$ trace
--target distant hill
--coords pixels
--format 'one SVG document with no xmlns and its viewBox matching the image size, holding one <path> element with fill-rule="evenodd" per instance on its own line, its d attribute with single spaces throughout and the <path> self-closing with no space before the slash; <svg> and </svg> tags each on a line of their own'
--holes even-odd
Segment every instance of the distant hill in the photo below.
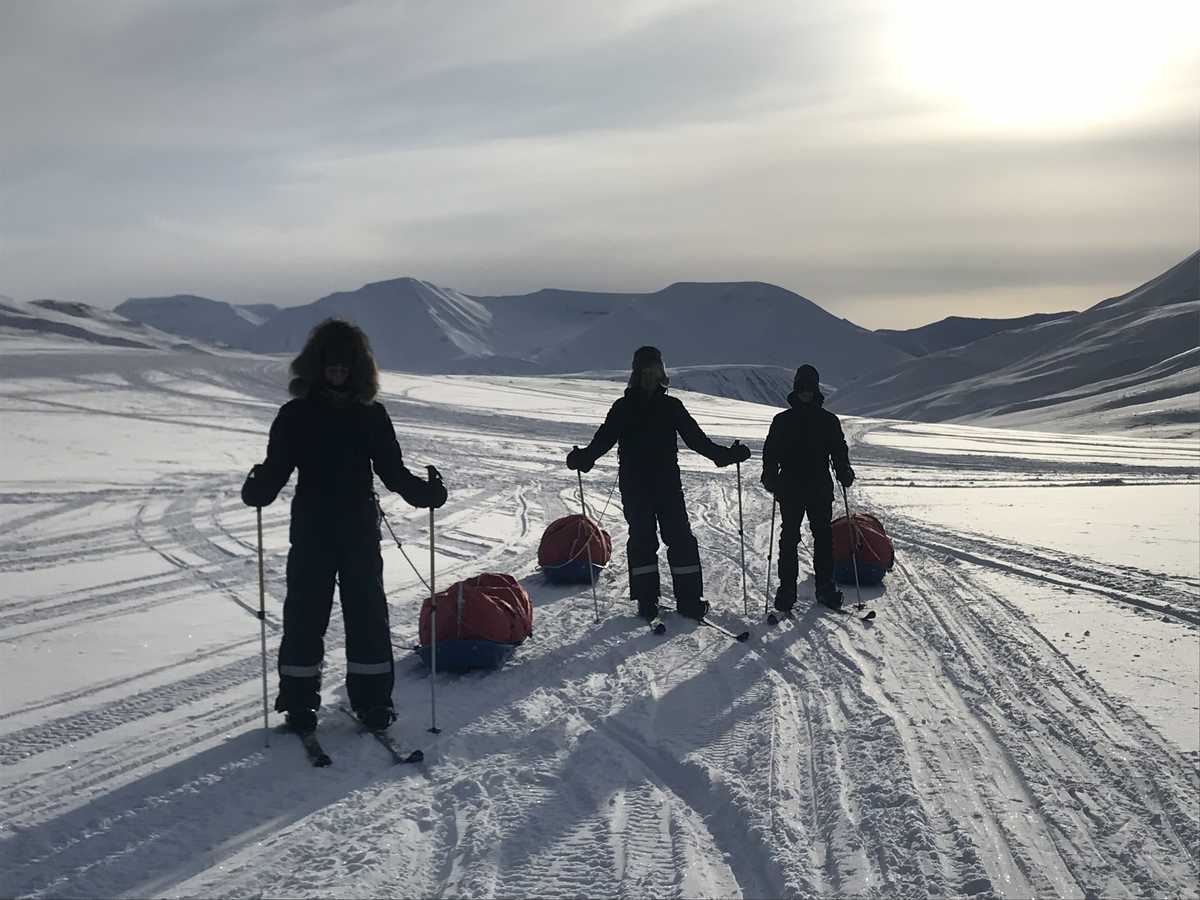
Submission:
<svg viewBox="0 0 1200 900">
<path fill-rule="evenodd" d="M 910 331 L 874 333 L 837 317 L 796 293 L 763 282 L 678 283 L 653 293 L 605 293 L 549 289 L 517 296 L 476 296 L 409 277 L 372 283 L 353 291 L 333 293 L 310 304 L 273 311 L 267 306 L 241 307 L 189 295 L 126 301 L 117 311 L 165 331 L 261 352 L 292 353 L 299 349 L 314 324 L 330 316 L 346 317 L 365 327 L 382 367 L 405 371 L 435 373 L 540 374 L 603 372 L 619 379 L 638 344 L 659 345 L 678 387 L 777 404 L 799 362 L 818 366 L 833 408 L 840 412 L 926 421 L 966 420 L 1081 428 L 1098 421 L 1107 429 L 1153 425 L 1185 429 L 1200 426 L 1200 373 L 1194 352 L 1200 343 L 1200 254 L 1195 254 L 1137 289 L 1084 310 L 1006 320 L 953 317 Z"/>
<path fill-rule="evenodd" d="M 313 326 L 328 317 L 343 317 L 360 325 L 368 335 L 378 362 L 385 368 L 422 372 L 483 371 L 478 362 L 497 356 L 491 332 L 491 313 L 478 301 L 453 290 L 408 277 L 368 284 L 358 290 L 331 294 L 311 304 L 282 309 L 262 327 L 255 330 L 247 346 L 259 352 L 293 352 L 299 350 Z"/>
<path fill-rule="evenodd" d="M 873 333 L 830 314 L 802 296 L 773 285 L 758 282 L 678 283 L 651 294 L 607 295 L 606 315 L 594 316 L 574 336 L 535 354 L 535 360 L 546 372 L 569 372 L 584 369 L 627 368 L 638 343 L 658 345 L 669 366 L 775 366 L 793 370 L 803 361 L 817 366 L 826 382 L 836 386 L 864 372 L 891 366 L 909 357 L 906 353 L 890 346 Z M 506 301 L 496 297 L 488 306 L 499 319 Z"/>
<path fill-rule="evenodd" d="M 993 334 L 1037 325 L 1075 313 L 1061 312 L 1059 313 L 1037 314 L 1016 318 L 999 319 L 991 318 L 975 318 L 952 316 L 918 328 L 904 330 L 878 329 L 874 332 L 889 344 L 914 357 L 919 357 L 965 345 Z"/>
<path fill-rule="evenodd" d="M 269 353 L 298 351 L 315 323 L 334 315 L 356 321 L 367 331 L 380 364 L 386 368 L 431 373 L 544 374 L 627 368 L 636 346 L 648 342 L 661 347 L 669 368 L 713 365 L 747 367 L 747 379 L 725 379 L 743 390 L 762 379 L 751 370 L 763 366 L 793 371 L 803 361 L 819 367 L 826 382 L 836 386 L 864 372 L 893 365 L 909 357 L 871 332 L 832 315 L 795 293 L 764 283 L 680 283 L 650 294 L 630 294 L 548 290 L 518 296 L 475 296 L 407 277 L 368 284 L 357 290 L 331 294 L 311 304 L 278 310 L 263 325 L 253 325 L 232 305 L 190 296 L 129 300 L 117 309 L 124 314 L 181 334 Z M 702 379 L 714 385 L 723 379 L 709 375 Z"/>
<path fill-rule="evenodd" d="M 1072 422 L 1102 421 L 1106 428 L 1129 428 L 1146 424 L 1194 426 L 1200 422 L 1200 372 L 1196 353 L 1200 342 L 1200 252 L 1132 291 L 1103 301 L 1086 310 L 1017 329 L 1002 331 L 964 346 L 925 355 L 850 384 L 836 395 L 837 409 L 858 414 L 930 421 L 962 420 L 1069 427 Z"/>
<path fill-rule="evenodd" d="M 203 346 L 139 322 L 129 320 L 115 312 L 80 302 L 49 299 L 23 302 L 0 296 L 0 340 L 10 352 L 25 349 L 72 349 L 87 346 L 150 350 L 184 350 L 207 352 Z"/>
<path fill-rule="evenodd" d="M 115 312 L 131 320 L 141 322 L 159 329 L 204 342 L 244 348 L 248 346 L 256 329 L 279 311 L 277 306 L 269 304 L 239 306 L 194 295 L 183 294 L 159 297 L 130 298 L 116 307 Z"/>
</svg>

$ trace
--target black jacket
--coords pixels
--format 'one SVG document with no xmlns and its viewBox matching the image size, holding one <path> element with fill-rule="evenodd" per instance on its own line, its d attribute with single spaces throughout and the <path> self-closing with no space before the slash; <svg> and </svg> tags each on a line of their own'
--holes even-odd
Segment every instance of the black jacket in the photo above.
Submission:
<svg viewBox="0 0 1200 900">
<path fill-rule="evenodd" d="M 812 403 L 802 403 L 794 392 L 787 397 L 791 408 L 775 415 L 762 450 L 763 469 L 762 484 L 772 492 L 810 489 L 818 486 L 832 491 L 830 463 L 839 474 L 850 468 L 847 445 L 837 416 L 822 408 L 824 398 L 818 391 Z"/>
<path fill-rule="evenodd" d="M 339 400 L 316 390 L 308 396 L 289 401 L 280 410 L 271 427 L 266 460 L 253 468 L 242 489 L 242 500 L 249 506 L 263 506 L 271 504 L 296 468 L 299 472 L 292 512 L 323 514 L 337 520 L 340 514 L 360 512 L 367 504 L 374 511 L 372 466 L 388 489 L 397 493 L 413 506 L 426 507 L 444 498 L 444 488 L 416 476 L 405 467 L 389 414 L 381 403 Z"/>
<path fill-rule="evenodd" d="M 677 434 L 688 447 L 719 465 L 728 465 L 732 460 L 730 449 L 719 445 L 710 440 L 686 409 L 680 400 L 667 394 L 665 388 L 659 388 L 650 395 L 641 389 L 630 387 L 612 406 L 606 418 L 587 447 L 581 450 L 590 464 L 618 444 L 619 474 L 623 485 L 633 479 L 640 481 L 671 477 L 679 481 Z"/>
</svg>

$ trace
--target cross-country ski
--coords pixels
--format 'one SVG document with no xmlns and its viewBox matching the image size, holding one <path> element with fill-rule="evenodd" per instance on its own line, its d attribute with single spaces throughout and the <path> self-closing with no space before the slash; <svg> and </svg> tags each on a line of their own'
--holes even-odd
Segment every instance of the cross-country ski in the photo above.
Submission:
<svg viewBox="0 0 1200 900">
<path fill-rule="evenodd" d="M 340 711 L 358 725 L 360 733 L 370 735 L 388 751 L 394 763 L 399 764 L 414 764 L 424 761 L 424 752 L 418 748 L 408 751 L 403 750 L 392 735 L 386 729 L 373 729 L 364 723 L 351 710 L 339 706 Z"/>
<path fill-rule="evenodd" d="M 314 730 L 305 732 L 294 732 L 299 739 L 313 767 L 326 767 L 332 764 L 332 759 L 323 748 Z"/>
</svg>

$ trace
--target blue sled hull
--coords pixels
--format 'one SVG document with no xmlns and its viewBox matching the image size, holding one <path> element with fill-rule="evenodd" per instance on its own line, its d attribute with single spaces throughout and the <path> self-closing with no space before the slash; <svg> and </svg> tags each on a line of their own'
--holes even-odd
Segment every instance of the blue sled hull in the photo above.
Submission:
<svg viewBox="0 0 1200 900">
<path fill-rule="evenodd" d="M 881 584 L 887 571 L 879 566 L 859 561 L 857 565 L 858 573 L 858 583 L 863 586 L 875 586 Z M 834 577 L 837 582 L 843 584 L 855 584 L 856 578 L 854 565 L 850 562 L 837 562 L 834 566 Z"/>
<path fill-rule="evenodd" d="M 605 567 L 594 564 L 590 564 L 585 560 L 575 560 L 556 566 L 542 566 L 542 570 L 548 582 L 555 584 L 591 584 L 593 577 L 598 581 Z"/>
<path fill-rule="evenodd" d="M 494 670 L 501 668 L 513 654 L 519 645 L 485 640 L 446 640 L 437 642 L 437 671 L 461 672 L 479 669 Z M 428 645 L 415 648 L 428 669 L 431 665 L 431 649 Z"/>
</svg>

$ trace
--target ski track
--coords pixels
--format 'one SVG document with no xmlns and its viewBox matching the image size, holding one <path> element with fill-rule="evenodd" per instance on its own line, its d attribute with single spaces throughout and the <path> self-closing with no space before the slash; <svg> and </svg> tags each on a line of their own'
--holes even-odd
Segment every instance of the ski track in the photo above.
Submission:
<svg viewBox="0 0 1200 900">
<path fill-rule="evenodd" d="M 1106 564 L 1074 554 L 1025 545 L 1015 546 L 995 539 L 925 527 L 893 513 L 888 522 L 895 521 L 897 534 L 907 546 L 964 560 L 1070 588 L 1103 595 L 1127 604 L 1170 616 L 1188 624 L 1200 625 L 1200 582 L 1185 576 L 1170 576 L 1131 567 Z"/>
<path fill-rule="evenodd" d="M 310 770 L 295 739 L 280 734 L 261 747 L 257 627 L 247 614 L 247 637 L 0 714 L 0 835 L 6 860 L 0 894 L 20 896 L 619 896 L 871 897 L 1179 895 L 1200 884 L 1200 761 L 1173 749 L 1140 716 L 1042 638 L 1017 606 L 970 579 L 953 551 L 1094 593 L 1099 602 L 1133 598 L 1172 604 L 1181 621 L 1200 606 L 1192 582 L 1086 560 L 1087 579 L 1064 553 L 925 527 L 894 512 L 888 522 L 905 551 L 878 601 L 885 612 L 876 625 L 808 610 L 774 628 L 756 626 L 746 646 L 669 614 L 665 637 L 650 635 L 628 604 L 619 495 L 610 492 L 613 469 L 600 467 L 584 484 L 592 514 L 603 513 L 617 553 L 599 585 L 602 622 L 593 625 L 591 590 L 545 586 L 536 572 L 536 543 L 548 521 L 577 508 L 578 497 L 560 456 L 589 429 L 513 417 L 461 414 L 417 402 L 390 404 L 410 467 L 436 460 L 452 490 L 438 514 L 439 585 L 486 569 L 512 572 L 526 584 L 538 608 L 535 633 L 506 669 L 493 674 L 437 677 L 440 736 L 427 735 L 428 683 L 406 658 L 423 586 L 382 531 L 397 660 L 398 736 L 428 753 L 421 767 L 390 767 L 378 747 L 325 714 L 331 769 Z M 0 545 L 0 571 L 14 572 L 151 551 L 171 569 L 0 608 L 0 643 L 133 613 L 170 602 L 222 602 L 257 612 L 255 524 L 236 498 L 237 476 L 212 471 L 166 484 L 64 495 L 54 507 L 16 516 Z M 688 468 L 683 480 L 716 620 L 735 627 L 743 613 L 735 473 Z M 767 495 L 742 471 L 750 620 L 760 623 L 771 506 Z M 388 518 L 414 564 L 428 565 L 427 514 L 384 495 Z M 132 391 L 237 408 L 266 425 L 273 410 L 260 401 L 222 400 L 143 378 Z M 341 617 L 334 613 L 327 638 L 326 705 L 336 704 L 343 672 Z M 70 517 L 115 499 L 132 505 L 129 523 L 72 529 Z M 278 373 L 267 363 L 254 372 L 196 380 L 262 397 Z M 269 624 L 276 642 L 285 560 L 268 554 Z M 929 465 L 909 452 L 864 446 L 862 464 Z M 285 497 L 263 515 L 269 545 L 278 549 L 287 526 Z M 45 494 L 9 491 L 4 503 L 45 502 Z M 1095 467 L 1038 464 L 1036 471 L 1092 472 Z M 476 523 L 504 516 L 512 523 L 499 533 Z"/>
</svg>

